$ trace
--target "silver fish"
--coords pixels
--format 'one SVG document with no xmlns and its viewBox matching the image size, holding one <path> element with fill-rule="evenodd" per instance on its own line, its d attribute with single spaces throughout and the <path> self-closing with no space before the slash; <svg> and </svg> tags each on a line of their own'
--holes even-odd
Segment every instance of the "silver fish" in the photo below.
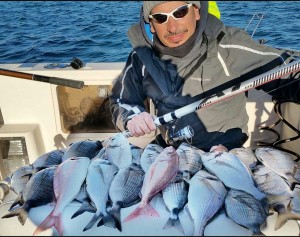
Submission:
<svg viewBox="0 0 300 237">
<path fill-rule="evenodd" d="M 62 156 L 64 155 L 64 151 L 60 150 L 54 150 L 40 155 L 32 164 L 34 171 L 35 172 L 36 172 L 44 168 L 50 167 L 56 165 L 58 165 L 62 163 Z"/>
<path fill-rule="evenodd" d="M 141 166 L 146 173 L 153 162 L 154 162 L 156 158 L 164 149 L 163 147 L 157 144 L 153 144 L 149 143 L 144 149 L 142 154 L 140 162 Z"/>
<path fill-rule="evenodd" d="M 252 149 L 248 148 L 233 148 L 235 149 L 231 149 L 229 152 L 234 154 L 235 155 L 239 158 L 240 158 L 243 163 L 251 170 L 252 169 L 256 166 L 258 161 Z"/>
<path fill-rule="evenodd" d="M 176 175 L 178 171 L 179 165 L 179 158 L 174 147 L 170 146 L 164 149 L 156 158 L 154 162 L 150 167 L 148 171 L 146 172 L 141 191 L 142 197 L 141 201 L 137 208 L 127 216 L 123 221 L 126 222 L 131 220 L 141 215 L 154 216 L 159 216 L 159 214 L 149 203 L 154 196 L 156 194 L 162 190 Z"/>
<path fill-rule="evenodd" d="M 132 162 L 132 156 L 130 144 L 128 140 L 124 135 L 123 133 L 117 133 L 117 134 L 110 138 L 105 148 L 105 159 L 106 159 L 110 161 L 114 164 L 120 169 L 129 166 Z"/>
<path fill-rule="evenodd" d="M 290 189 L 290 187 L 286 180 L 283 179 L 283 178 L 267 167 L 263 165 L 257 165 L 253 171 L 253 176 L 260 190 L 267 194 L 268 203 L 278 214 L 277 218 L 275 223 L 274 230 L 278 230 L 280 228 L 290 219 L 298 220 L 300 219 L 300 215 L 296 214 L 290 212 L 288 206 L 291 201 L 293 197 L 293 193 Z"/>
<path fill-rule="evenodd" d="M 10 189 L 16 193 L 18 195 L 20 195 L 31 177 L 33 172 L 33 167 L 30 165 L 25 165 L 20 167 L 12 173 L 10 183 Z"/>
<path fill-rule="evenodd" d="M 56 201 L 55 207 L 49 215 L 45 219 L 36 229 L 32 235 L 37 235 L 43 231 L 54 226 L 60 235 L 63 235 L 63 225 L 61 215 L 65 207 L 75 199 L 78 194 L 87 174 L 87 170 L 90 163 L 90 158 L 86 157 L 74 157 L 66 160 L 59 165 L 56 170 L 54 174 L 54 178 L 53 182 Z"/>
<path fill-rule="evenodd" d="M 260 147 L 255 150 L 255 154 L 258 160 L 262 163 L 267 167 L 288 181 L 291 187 L 292 190 L 294 184 L 299 183 L 294 177 L 297 168 L 297 164 L 296 163 L 291 156 L 291 155 L 283 151 L 276 149 L 272 147 Z"/>
<path fill-rule="evenodd" d="M 201 155 L 205 152 L 185 142 L 184 142 L 180 144 L 181 145 L 177 148 L 177 152 L 179 156 L 179 171 L 184 172 L 186 172 L 192 176 L 202 168 L 202 164 Z"/>
<path fill-rule="evenodd" d="M 209 220 L 213 217 L 222 206 L 224 202 L 227 191 L 223 184 L 215 175 L 211 174 L 204 170 L 199 170 L 190 180 L 187 205 L 185 207 L 185 211 L 189 212 L 194 222 L 194 236 L 202 236 L 206 225 Z"/>
<path fill-rule="evenodd" d="M 121 232 L 120 212 L 121 208 L 125 208 L 133 205 L 137 203 L 141 200 L 140 195 L 139 195 L 142 187 L 145 174 L 141 166 L 133 162 L 130 166 L 121 169 L 116 173 L 114 178 L 110 186 L 109 191 L 109 196 L 112 204 L 110 208 L 107 209 L 108 212 L 113 215 L 118 224 L 118 228 Z"/>
<path fill-rule="evenodd" d="M 184 233 L 183 227 L 182 226 L 178 215 L 179 213 L 183 208 L 187 201 L 188 189 L 188 184 L 184 178 L 183 179 L 182 174 L 183 173 L 179 172 L 174 182 L 170 182 L 162 191 L 163 197 L 164 202 L 170 213 L 169 219 L 166 223 L 163 228 L 167 229 L 173 226 L 178 230 L 183 233 Z"/>
<path fill-rule="evenodd" d="M 87 157 L 91 159 L 95 157 L 96 155 L 103 147 L 102 143 L 98 140 L 95 140 L 88 139 L 81 141 L 77 141 L 69 145 L 64 153 L 62 157 L 62 162 L 63 162 L 68 159 L 74 157 Z"/>
<path fill-rule="evenodd" d="M 263 165 L 258 165 L 252 170 L 253 176 L 253 177 L 259 189 L 267 195 L 268 203 L 271 205 L 282 201 L 289 200 L 292 198 L 292 192 L 288 184 L 283 178 L 267 167 Z"/>
<path fill-rule="evenodd" d="M 251 195 L 243 191 L 239 190 L 231 189 L 228 193 L 225 199 L 225 207 L 227 215 L 233 220 L 240 225 L 245 227 L 251 230 L 255 234 L 262 234 L 260 227 L 263 223 L 265 223 L 268 215 L 267 214 L 263 204 L 258 200 Z"/>
<path fill-rule="evenodd" d="M 114 228 L 118 227 L 115 220 L 112 215 L 107 212 L 107 205 L 110 185 L 114 178 L 114 174 L 119 170 L 113 163 L 108 160 L 101 159 L 97 159 L 93 159 L 88 169 L 87 176 L 86 175 L 87 192 L 91 200 L 96 208 L 96 211 L 92 218 L 82 231 L 85 231 L 93 227 L 94 224 L 99 220 L 97 226 L 103 225 Z"/>
<path fill-rule="evenodd" d="M 259 200 L 260 200 L 266 197 L 264 193 L 257 189 L 256 185 L 252 176 L 249 170 L 241 160 L 233 154 L 228 152 L 207 152 L 201 156 L 204 165 L 207 170 L 218 177 L 227 187 L 240 190 L 247 192 L 252 195 Z"/>
<path fill-rule="evenodd" d="M 51 166 L 53 167 L 46 168 L 39 171 L 34 175 L 32 177 L 28 182 L 25 188 L 22 193 L 22 199 L 23 203 L 20 207 L 3 216 L 2 218 L 9 218 L 14 216 L 18 216 L 19 222 L 23 225 L 25 224 L 29 211 L 33 207 L 37 207 L 46 204 L 51 203 L 54 199 L 54 195 L 53 180 L 55 171 L 58 166 Z"/>
</svg>

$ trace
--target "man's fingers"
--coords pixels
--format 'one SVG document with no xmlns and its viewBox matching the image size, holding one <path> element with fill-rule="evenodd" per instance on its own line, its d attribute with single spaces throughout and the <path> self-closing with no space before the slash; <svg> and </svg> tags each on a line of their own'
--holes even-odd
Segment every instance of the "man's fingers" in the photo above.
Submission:
<svg viewBox="0 0 300 237">
<path fill-rule="evenodd" d="M 140 114 L 135 116 L 129 121 L 128 120 L 127 127 L 128 129 L 132 135 L 132 136 L 136 136 L 136 137 L 145 135 L 150 133 L 156 129 L 156 127 L 151 115 L 148 113 L 144 112 Z"/>
<path fill-rule="evenodd" d="M 154 122 L 153 117 L 149 114 L 145 115 L 144 114 L 144 118 L 145 122 L 150 130 L 153 131 L 156 129 L 156 126 Z"/>
</svg>

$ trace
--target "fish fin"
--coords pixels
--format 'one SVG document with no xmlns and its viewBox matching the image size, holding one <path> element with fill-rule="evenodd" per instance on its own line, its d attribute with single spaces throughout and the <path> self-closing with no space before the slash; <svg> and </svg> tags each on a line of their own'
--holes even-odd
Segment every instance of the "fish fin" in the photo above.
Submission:
<svg viewBox="0 0 300 237">
<path fill-rule="evenodd" d="M 300 220 L 300 215 L 289 211 L 284 213 L 279 213 L 275 223 L 274 229 L 275 231 L 279 229 L 289 220 Z"/>
<path fill-rule="evenodd" d="M 164 225 L 163 229 L 168 229 L 172 227 L 174 227 L 181 233 L 185 235 L 183 228 L 179 219 L 180 218 L 175 219 L 169 218 L 165 225 Z"/>
<path fill-rule="evenodd" d="M 109 214 L 108 214 L 104 216 L 103 217 L 99 222 L 98 221 L 97 227 L 104 225 L 105 226 L 113 228 L 117 228 L 119 231 L 123 231 L 121 230 L 121 226 L 120 221 L 118 224 L 117 222 L 113 215 Z"/>
<path fill-rule="evenodd" d="M 96 221 L 100 219 L 99 223 L 101 220 L 103 215 L 100 213 L 95 213 L 91 220 L 90 221 L 85 227 L 83 230 L 84 232 L 92 228 L 96 222 Z"/>
<path fill-rule="evenodd" d="M 174 226 L 174 222 L 177 221 L 171 218 L 169 218 L 163 228 L 164 229 L 168 229 Z"/>
<path fill-rule="evenodd" d="M 252 236 L 268 236 L 263 233 L 264 232 L 259 231 L 255 233 L 252 233 Z"/>
<path fill-rule="evenodd" d="M 300 184 L 300 181 L 299 181 L 295 179 L 294 179 L 290 181 L 290 190 L 292 190 L 293 191 L 295 187 L 295 186 Z"/>
<path fill-rule="evenodd" d="M 3 220 L 5 218 L 10 218 L 15 216 L 19 216 L 21 212 L 21 209 L 23 208 L 19 208 L 19 209 L 13 211 L 4 215 L 3 217 L 2 215 Z M 21 223 L 23 226 L 22 222 Z"/>
<path fill-rule="evenodd" d="M 83 203 L 79 209 L 72 215 L 71 219 L 72 219 L 84 213 L 85 212 L 89 212 L 94 213 L 96 212 L 96 208 L 95 208 L 88 203 Z"/>
<path fill-rule="evenodd" d="M 123 222 L 126 222 L 131 220 L 139 216 L 151 216 L 158 217 L 160 216 L 158 212 L 149 204 L 148 204 L 144 207 L 138 207 L 130 214 L 125 218 Z"/>
<path fill-rule="evenodd" d="M 54 211 L 52 211 L 46 218 L 36 229 L 33 234 L 33 236 L 35 236 L 48 229 L 54 226 L 56 222 L 57 222 L 59 217 L 53 215 Z"/>
<path fill-rule="evenodd" d="M 56 229 L 60 236 L 64 236 L 63 231 L 63 222 L 61 216 L 62 215 L 59 215 L 54 224 L 55 229 Z"/>
<path fill-rule="evenodd" d="M 114 206 L 111 208 L 110 208 L 109 212 L 113 217 L 115 221 L 115 228 L 116 228 L 120 231 L 122 231 L 121 221 L 121 217 L 119 216 L 121 216 L 120 209 L 122 207 L 118 206 L 115 206 L 115 209 Z"/>
<path fill-rule="evenodd" d="M 10 207 L 8 211 L 12 211 L 14 207 L 18 205 L 22 205 L 24 203 L 22 198 L 22 194 L 19 194 Z"/>
<path fill-rule="evenodd" d="M 27 173 L 29 174 L 22 175 L 20 178 L 28 177 L 28 180 L 32 177 L 34 173 Z"/>
</svg>

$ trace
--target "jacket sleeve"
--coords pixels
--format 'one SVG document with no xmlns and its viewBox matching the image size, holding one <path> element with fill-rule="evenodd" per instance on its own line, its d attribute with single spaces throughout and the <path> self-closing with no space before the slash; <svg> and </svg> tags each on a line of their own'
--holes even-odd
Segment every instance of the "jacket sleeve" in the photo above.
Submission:
<svg viewBox="0 0 300 237">
<path fill-rule="evenodd" d="M 146 110 L 144 102 L 146 98 L 145 94 L 143 93 L 142 78 L 143 80 L 142 71 L 143 66 L 136 53 L 132 51 L 127 60 L 126 64 L 121 73 L 115 81 L 113 85 L 111 93 L 109 97 L 110 105 L 110 109 L 112 116 L 112 120 L 117 130 L 122 131 L 126 130 L 126 126 L 128 121 L 134 116 Z"/>
</svg>

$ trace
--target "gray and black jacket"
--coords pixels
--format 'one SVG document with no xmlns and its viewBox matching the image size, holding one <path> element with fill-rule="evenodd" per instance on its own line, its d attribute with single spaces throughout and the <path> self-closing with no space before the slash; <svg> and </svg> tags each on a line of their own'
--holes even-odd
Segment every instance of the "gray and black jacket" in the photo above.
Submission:
<svg viewBox="0 0 300 237">
<path fill-rule="evenodd" d="M 145 99 L 151 98 L 157 112 L 156 116 L 161 116 L 203 98 L 213 95 L 222 90 L 294 60 L 296 60 L 284 51 L 260 44 L 252 39 L 245 31 L 237 28 L 224 26 L 222 22 L 214 16 L 208 13 L 207 1 L 201 1 L 201 19 L 198 23 L 196 39 L 191 50 L 183 56 L 179 57 L 166 54 L 157 51 L 154 46 L 153 40 L 148 37 L 152 34 L 147 33 L 147 27 L 141 13 L 141 21 L 130 28 L 128 34 L 133 50 L 129 56 L 124 69 L 113 85 L 110 101 L 113 122 L 119 131 L 126 130 L 127 121 L 137 114 L 145 111 Z M 228 148 L 242 147 L 248 138 L 248 116 L 246 111 L 247 93 L 242 93 L 187 115 L 167 125 L 159 127 L 162 137 L 165 138 L 166 130 L 173 126 L 178 130 L 190 124 L 194 131 L 194 135 L 190 142 L 195 146 L 207 152 L 214 145 L 222 144 Z M 300 83 L 298 74 L 290 74 L 284 78 L 278 79 L 256 88 L 261 89 L 272 95 L 274 99 L 289 99 L 300 102 Z"/>
</svg>

